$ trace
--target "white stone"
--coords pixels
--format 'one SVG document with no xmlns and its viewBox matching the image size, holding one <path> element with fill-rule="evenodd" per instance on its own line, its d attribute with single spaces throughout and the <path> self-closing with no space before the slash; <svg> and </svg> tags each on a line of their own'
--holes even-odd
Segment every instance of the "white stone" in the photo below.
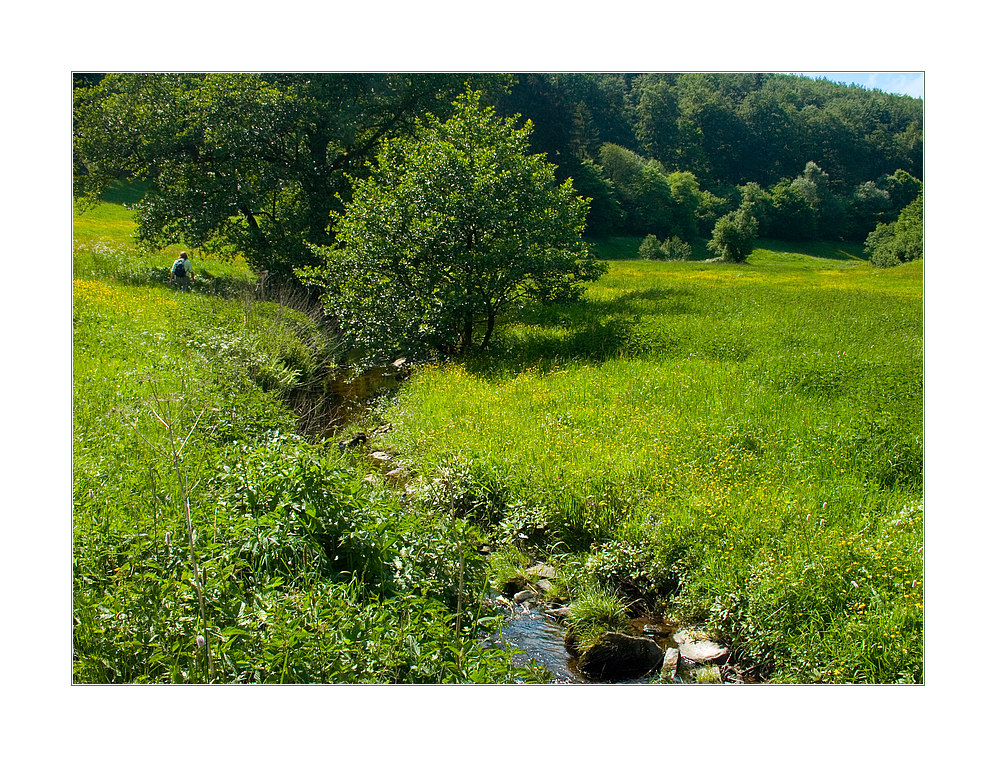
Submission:
<svg viewBox="0 0 996 757">
<path fill-rule="evenodd" d="M 708 662 L 720 659 L 728 653 L 728 649 L 722 646 L 700 634 L 688 630 L 684 630 L 674 635 L 674 641 L 679 644 L 680 655 L 693 662 L 699 663 Z"/>
<path fill-rule="evenodd" d="M 536 576 L 547 579 L 551 579 L 555 578 L 556 574 L 554 567 L 539 563 L 529 568 L 525 571 L 527 575 Z"/>
<path fill-rule="evenodd" d="M 678 648 L 669 648 L 666 652 L 662 664 L 662 673 L 674 671 L 678 666 L 680 654 Z"/>
</svg>

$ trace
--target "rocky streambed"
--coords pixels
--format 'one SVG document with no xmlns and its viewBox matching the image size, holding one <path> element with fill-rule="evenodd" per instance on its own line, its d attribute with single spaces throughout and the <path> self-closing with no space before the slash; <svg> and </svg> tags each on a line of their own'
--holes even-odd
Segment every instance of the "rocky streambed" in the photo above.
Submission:
<svg viewBox="0 0 996 757">
<path fill-rule="evenodd" d="M 528 569 L 525 574 L 507 584 L 503 593 L 491 601 L 505 612 L 506 620 L 485 642 L 518 650 L 516 661 L 523 666 L 533 661 L 548 671 L 554 683 L 630 683 L 737 684 L 757 682 L 746 677 L 731 661 L 728 647 L 700 630 L 686 626 L 666 617 L 647 616 L 630 619 L 628 632 L 607 632 L 594 646 L 582 652 L 573 641 L 565 623 L 571 609 L 548 595 L 554 573 L 552 568 L 541 564 Z"/>
</svg>

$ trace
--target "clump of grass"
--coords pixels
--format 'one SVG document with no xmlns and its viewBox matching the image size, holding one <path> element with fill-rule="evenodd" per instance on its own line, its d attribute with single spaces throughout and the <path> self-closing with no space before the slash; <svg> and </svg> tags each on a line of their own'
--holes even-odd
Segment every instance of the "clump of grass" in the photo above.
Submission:
<svg viewBox="0 0 996 757">
<path fill-rule="evenodd" d="M 505 545 L 495 550 L 489 557 L 487 568 L 490 586 L 496 591 L 502 592 L 509 584 L 522 577 L 529 564 L 529 557 L 515 546 Z"/>
<path fill-rule="evenodd" d="M 570 639 L 577 652 L 582 653 L 590 648 L 603 636 L 609 632 L 625 632 L 629 630 L 627 610 L 626 606 L 616 594 L 593 582 L 583 587 L 571 603 L 570 610 L 566 623 Z"/>
</svg>

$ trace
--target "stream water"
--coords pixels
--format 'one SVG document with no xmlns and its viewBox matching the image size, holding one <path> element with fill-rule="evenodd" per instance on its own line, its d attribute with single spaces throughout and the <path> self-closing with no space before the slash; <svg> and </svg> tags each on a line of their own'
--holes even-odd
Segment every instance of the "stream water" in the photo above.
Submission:
<svg viewBox="0 0 996 757">
<path fill-rule="evenodd" d="M 582 684 L 605 683 L 588 679 L 579 672 L 576 665 L 577 660 L 569 655 L 564 644 L 564 630 L 562 626 L 546 614 L 542 608 L 525 603 L 511 605 L 507 612 L 506 620 L 498 630 L 489 636 L 485 643 L 519 650 L 514 657 L 515 663 L 525 666 L 532 660 L 550 673 L 552 683 L 569 684 Z M 643 677 L 613 682 L 619 684 L 672 683 L 692 684 L 696 683 L 693 673 L 686 668 L 681 668 L 676 678 L 669 675 L 662 678 L 659 672 L 653 672 Z M 654 638 L 664 651 L 677 645 L 669 633 Z M 632 620 L 634 633 L 640 633 L 640 629 L 655 621 L 650 618 Z"/>
<path fill-rule="evenodd" d="M 552 683 L 588 683 L 574 668 L 565 647 L 563 628 L 538 608 L 517 604 L 510 607 L 506 622 L 488 638 L 487 643 L 520 650 L 514 657 L 515 663 L 524 667 L 532 659 L 551 674 Z"/>
</svg>

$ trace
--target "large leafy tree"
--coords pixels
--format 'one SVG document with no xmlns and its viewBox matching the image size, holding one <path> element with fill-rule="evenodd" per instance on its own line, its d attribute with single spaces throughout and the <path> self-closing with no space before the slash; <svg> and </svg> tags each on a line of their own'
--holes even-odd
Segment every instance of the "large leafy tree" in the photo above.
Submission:
<svg viewBox="0 0 996 757">
<path fill-rule="evenodd" d="M 499 84 L 499 78 L 444 74 L 231 74 L 107 74 L 95 85 L 74 90 L 74 189 L 77 196 L 95 198 L 114 180 L 125 178 L 144 180 L 148 192 L 137 208 L 140 238 L 153 245 L 181 242 L 194 245 L 215 245 L 243 253 L 254 269 L 289 275 L 294 267 L 316 262 L 310 246 L 331 244 L 335 234 L 330 221 L 349 191 L 347 175 L 361 170 L 383 138 L 408 131 L 425 112 L 444 113 L 469 80 L 480 86 Z"/>
<path fill-rule="evenodd" d="M 352 197 L 337 223 L 338 245 L 324 249 L 325 263 L 306 272 L 305 279 L 323 287 L 325 309 L 336 318 L 353 345 L 375 360 L 406 356 L 450 355 L 488 346 L 500 311 L 527 300 L 558 300 L 578 295 L 581 282 L 594 279 L 602 270 L 582 240 L 588 201 L 576 194 L 570 181 L 558 184 L 552 163 L 529 151 L 530 122 L 521 128 L 482 105 L 479 93 L 468 91 L 456 99 L 454 116 L 445 121 L 429 116 L 412 137 L 399 137 L 384 142 L 366 177 L 352 181 Z"/>
<path fill-rule="evenodd" d="M 844 208 L 839 198 L 833 193 L 829 175 L 813 161 L 808 161 L 802 174 L 792 182 L 813 209 L 815 219 L 817 235 L 822 238 L 840 238 L 842 233 Z"/>
<path fill-rule="evenodd" d="M 669 170 L 674 171 L 679 163 L 678 119 L 679 115 L 677 95 L 667 76 L 659 74 L 648 74 L 635 80 L 631 98 L 635 104 L 633 117 L 635 124 L 634 129 L 640 147 L 645 154 L 657 160 Z"/>
<path fill-rule="evenodd" d="M 887 216 L 891 208 L 891 199 L 889 193 L 874 182 L 868 181 L 855 188 L 848 199 L 847 216 L 848 221 L 847 232 L 847 239 L 862 239 L 880 223 L 888 221 Z"/>
<path fill-rule="evenodd" d="M 816 220 L 815 211 L 798 185 L 785 178 L 779 181 L 771 190 L 772 207 L 768 227 L 770 234 L 776 238 L 797 241 L 810 240 L 816 238 Z"/>
</svg>

